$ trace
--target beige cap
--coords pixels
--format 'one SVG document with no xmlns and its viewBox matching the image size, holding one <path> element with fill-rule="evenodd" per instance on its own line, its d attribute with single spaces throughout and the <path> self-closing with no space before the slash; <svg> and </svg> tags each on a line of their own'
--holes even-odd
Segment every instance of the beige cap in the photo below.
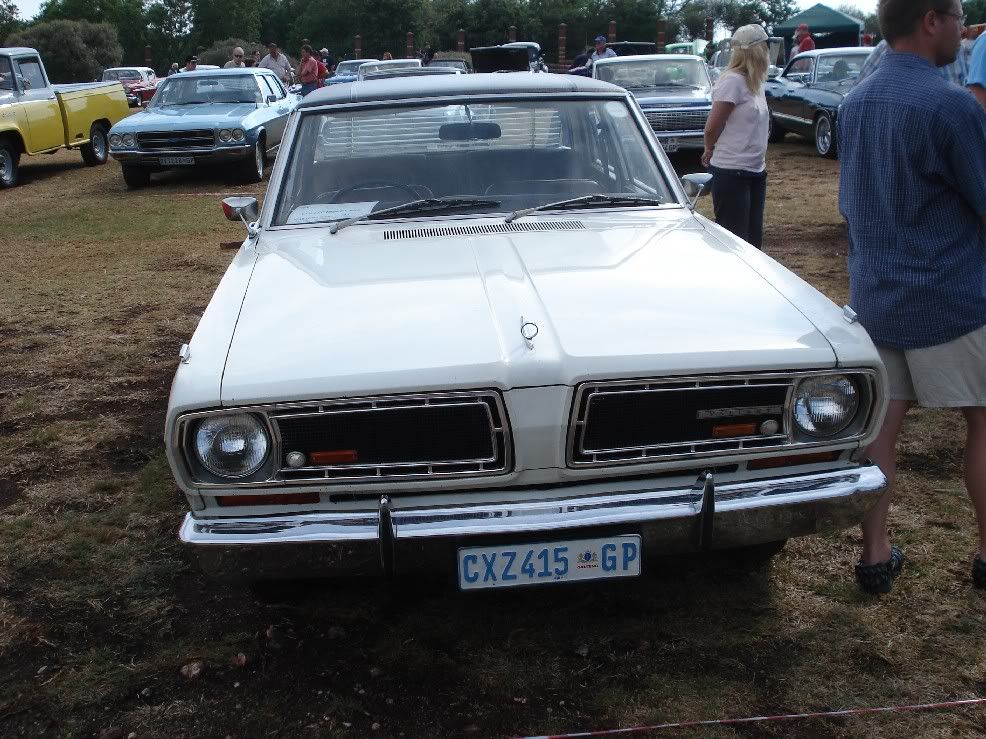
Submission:
<svg viewBox="0 0 986 739">
<path fill-rule="evenodd" d="M 765 30 L 760 25 L 751 24 L 738 28 L 734 33 L 731 39 L 730 46 L 733 48 L 749 48 L 758 43 L 765 42 L 769 39 Z"/>
</svg>

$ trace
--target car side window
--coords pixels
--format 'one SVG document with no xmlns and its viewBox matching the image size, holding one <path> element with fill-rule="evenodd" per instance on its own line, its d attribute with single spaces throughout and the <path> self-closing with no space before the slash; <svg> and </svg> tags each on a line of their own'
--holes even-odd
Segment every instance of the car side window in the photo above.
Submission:
<svg viewBox="0 0 986 739">
<path fill-rule="evenodd" d="M 15 60 L 16 71 L 17 75 L 23 79 L 27 89 L 36 90 L 47 87 L 47 82 L 40 61 L 36 58 L 27 57 Z"/>
<path fill-rule="evenodd" d="M 814 60 L 810 57 L 804 57 L 793 61 L 783 75 L 786 77 L 790 77 L 794 75 L 806 75 L 810 78 L 813 68 Z"/>
<path fill-rule="evenodd" d="M 0 57 L 0 90 L 12 91 L 14 89 L 13 82 L 13 78 L 10 61 L 5 57 Z"/>
<path fill-rule="evenodd" d="M 272 94 L 279 100 L 286 97 L 286 92 L 280 82 L 276 77 L 269 75 L 264 75 L 264 79 L 272 90 Z"/>
</svg>

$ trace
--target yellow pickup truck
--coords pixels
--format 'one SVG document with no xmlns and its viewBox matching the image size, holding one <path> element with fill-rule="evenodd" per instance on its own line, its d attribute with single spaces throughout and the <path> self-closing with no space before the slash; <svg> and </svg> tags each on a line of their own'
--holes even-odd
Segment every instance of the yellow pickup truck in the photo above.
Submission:
<svg viewBox="0 0 986 739">
<path fill-rule="evenodd" d="M 51 85 L 38 51 L 28 48 L 0 48 L 0 188 L 9 188 L 17 184 L 19 159 L 22 154 L 38 154 L 53 153 L 62 148 L 80 149 L 84 162 L 91 166 L 102 164 L 108 159 L 108 134 L 110 127 L 130 113 L 124 89 L 119 82 L 85 84 Z"/>
</svg>

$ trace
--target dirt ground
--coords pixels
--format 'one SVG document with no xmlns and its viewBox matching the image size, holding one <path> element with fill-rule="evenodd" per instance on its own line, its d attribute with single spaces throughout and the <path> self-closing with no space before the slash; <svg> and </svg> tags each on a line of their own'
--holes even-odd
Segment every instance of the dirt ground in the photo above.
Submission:
<svg viewBox="0 0 986 739">
<path fill-rule="evenodd" d="M 174 174 L 139 194 L 125 191 L 117 164 L 85 169 L 74 153 L 23 161 L 23 185 L 0 194 L 2 278 L 0 321 L 0 736 L 492 736 L 553 733 L 661 722 L 903 704 L 986 696 L 986 595 L 972 590 L 967 569 L 975 546 L 971 512 L 961 482 L 962 424 L 953 414 L 921 410 L 911 415 L 901 445 L 900 499 L 893 515 L 894 534 L 909 560 L 893 594 L 876 599 L 858 594 L 850 578 L 860 532 L 794 541 L 764 569 L 742 569 L 721 558 L 664 560 L 635 582 L 460 595 L 446 579 L 311 583 L 290 600 L 266 603 L 244 588 L 215 585 L 193 571 L 174 537 L 185 510 L 164 459 L 161 437 L 169 387 L 179 347 L 190 335 L 232 255 L 217 244 L 241 239 L 241 227 L 223 220 L 218 199 L 233 192 L 262 192 L 214 177 Z M 791 140 L 770 150 L 766 251 L 840 303 L 846 301 L 845 238 L 836 207 L 838 163 L 817 159 L 808 143 Z M 986 707 L 960 710 L 673 732 L 659 736 L 970 736 L 986 734 Z M 189 679 L 180 670 L 198 661 L 201 673 Z"/>
</svg>

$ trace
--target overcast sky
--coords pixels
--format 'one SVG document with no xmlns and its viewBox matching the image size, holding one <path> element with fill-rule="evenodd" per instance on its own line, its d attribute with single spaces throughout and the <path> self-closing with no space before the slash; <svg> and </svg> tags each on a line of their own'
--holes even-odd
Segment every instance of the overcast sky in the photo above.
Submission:
<svg viewBox="0 0 986 739">
<path fill-rule="evenodd" d="M 30 19 L 37 13 L 41 4 L 42 0 L 15 0 L 16 4 L 19 8 L 21 17 L 25 19 Z M 877 4 L 877 0 L 845 0 L 849 3 L 855 5 L 864 11 L 875 12 Z M 799 7 L 804 8 L 809 7 L 816 4 L 817 0 L 798 0 Z M 842 3 L 842 0 L 837 0 L 829 3 L 832 7 Z"/>
</svg>

